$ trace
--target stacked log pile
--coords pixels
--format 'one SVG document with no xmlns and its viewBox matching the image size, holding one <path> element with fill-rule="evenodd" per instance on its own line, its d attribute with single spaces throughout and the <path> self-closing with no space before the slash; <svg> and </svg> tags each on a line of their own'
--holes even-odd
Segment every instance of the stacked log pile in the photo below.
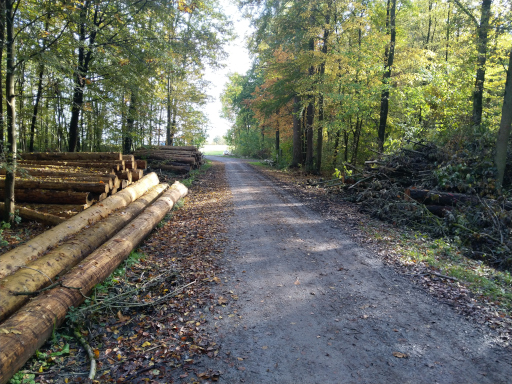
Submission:
<svg viewBox="0 0 512 384">
<path fill-rule="evenodd" d="M 63 322 L 70 308 L 79 306 L 95 285 L 107 278 L 168 212 L 178 200 L 187 195 L 188 189 L 177 181 L 171 188 L 166 184 L 160 184 L 156 173 L 150 173 L 120 192 L 107 198 L 103 201 L 11 251 L 0 255 L 0 353 L 0 383 L 6 383 L 13 375 L 51 335 L 53 330 Z"/>
<path fill-rule="evenodd" d="M 188 174 L 191 170 L 199 168 L 203 163 L 203 154 L 194 146 L 156 146 L 158 147 L 140 148 L 133 154 L 138 158 L 145 159 L 148 161 L 148 167 L 154 170 L 163 170 L 178 174 Z"/>
<path fill-rule="evenodd" d="M 21 208 L 20 215 L 25 218 L 54 223 L 57 216 L 66 218 L 118 192 L 143 177 L 145 164 L 134 160 L 134 155 L 123 155 L 119 153 L 100 152 L 96 153 L 64 153 L 29 153 L 21 154 L 15 184 L 15 199 Z M 5 172 L 0 170 L 0 199 L 4 199 Z"/>
</svg>

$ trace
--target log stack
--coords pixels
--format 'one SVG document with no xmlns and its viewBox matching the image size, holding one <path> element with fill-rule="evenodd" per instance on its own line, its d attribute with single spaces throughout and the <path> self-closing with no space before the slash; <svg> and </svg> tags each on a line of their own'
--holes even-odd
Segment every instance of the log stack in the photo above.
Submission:
<svg viewBox="0 0 512 384">
<path fill-rule="evenodd" d="M 140 148 L 133 154 L 138 158 L 147 160 L 149 168 L 156 170 L 157 169 L 168 171 L 178 174 L 188 174 L 191 170 L 199 168 L 203 163 L 203 154 L 194 146 L 154 146 L 156 147 Z"/>
<path fill-rule="evenodd" d="M 134 155 L 124 155 L 120 153 L 100 152 L 65 152 L 49 153 L 25 153 L 20 155 L 15 184 L 15 198 L 18 205 L 26 209 L 20 211 L 21 216 L 32 220 L 35 216 L 30 211 L 38 212 L 44 215 L 58 216 L 66 218 L 120 191 L 128 186 L 133 182 L 140 180 L 144 174 L 145 164 L 135 161 Z M 5 198 L 5 171 L 0 170 L 0 200 Z M 54 218 L 48 217 L 54 222 Z"/>
<path fill-rule="evenodd" d="M 166 184 L 160 184 L 156 173 L 150 173 L 124 190 L 107 198 L 99 204 L 75 216 L 13 250 L 0 255 L 0 363 L 0 384 L 6 383 L 14 374 L 51 335 L 54 329 L 61 324 L 70 308 L 79 306 L 95 286 L 111 274 L 139 243 L 144 239 L 180 198 L 186 196 L 188 189 L 177 181 L 171 188 Z"/>
</svg>

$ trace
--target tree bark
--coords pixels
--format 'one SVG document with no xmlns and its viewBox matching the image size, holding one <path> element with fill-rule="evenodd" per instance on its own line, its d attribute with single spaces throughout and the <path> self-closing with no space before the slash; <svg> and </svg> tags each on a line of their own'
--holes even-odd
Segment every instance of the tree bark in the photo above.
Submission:
<svg viewBox="0 0 512 384">
<path fill-rule="evenodd" d="M 101 193 L 105 193 L 109 191 L 109 185 L 104 183 L 88 182 L 74 182 L 68 180 L 64 181 L 31 180 L 17 179 L 16 184 L 16 193 L 22 189 L 40 189 L 58 191 L 69 191 L 82 192 Z M 0 188 L 4 189 L 5 179 L 0 178 Z"/>
<path fill-rule="evenodd" d="M 21 157 L 25 160 L 58 160 L 62 161 L 69 160 L 81 161 L 94 160 L 111 160 L 122 161 L 122 154 L 118 152 L 83 152 L 79 153 L 73 152 L 41 152 L 39 153 L 24 153 Z"/>
<path fill-rule="evenodd" d="M 54 190 L 30 189 L 16 189 L 17 200 L 20 202 L 49 204 L 90 204 L 92 200 L 89 192 L 60 191 Z M 2 189 L 0 189 L 0 198 L 5 198 L 6 192 Z"/>
<path fill-rule="evenodd" d="M 299 119 L 300 109 L 300 99 L 296 94 L 293 98 L 293 116 L 292 114 L 293 122 L 293 149 L 292 162 L 291 167 L 298 167 L 302 162 L 302 151 L 301 130 L 300 117 Z"/>
<path fill-rule="evenodd" d="M 64 223 L 53 228 L 36 237 L 13 250 L 0 255 L 0 279 L 14 272 L 25 265 L 29 262 L 36 259 L 49 249 L 54 246 L 67 237 L 75 234 L 87 226 L 92 224 L 102 219 L 110 214 L 115 210 L 126 206 L 146 192 L 149 188 L 153 187 L 159 183 L 158 176 L 154 173 L 150 173 L 139 181 L 103 201 L 102 204 L 98 204 L 76 215 L 68 220 Z"/>
<path fill-rule="evenodd" d="M 79 39 L 78 55 L 77 70 L 74 76 L 74 83 L 73 99 L 69 129 L 69 152 L 76 152 L 78 147 L 80 114 L 84 100 L 85 80 L 88 73 L 90 63 L 93 57 L 92 47 L 96 40 L 97 29 L 93 27 L 88 36 L 86 29 L 88 13 L 92 4 L 90 0 L 87 0 L 82 3 L 80 12 Z M 94 19 L 97 20 L 97 12 L 95 11 Z M 86 48 L 86 40 L 89 39 L 88 44 Z"/>
<path fill-rule="evenodd" d="M 7 107 L 7 139 L 5 151 L 6 165 L 6 181 L 4 193 L 5 204 L 4 217 L 4 222 L 11 222 L 14 220 L 15 208 L 15 182 L 17 153 L 16 130 L 16 111 L 15 88 L 15 76 L 14 72 L 15 68 L 14 57 L 14 6 L 15 0 L 6 0 L 5 7 L 6 39 L 5 43 L 7 56 L 6 65 L 6 85 Z"/>
<path fill-rule="evenodd" d="M 2 347 L 0 354 L 0 382 L 5 383 L 30 357 L 45 341 L 51 334 L 54 328 L 62 324 L 69 309 L 80 305 L 84 300 L 83 294 L 88 294 L 94 286 L 106 279 L 130 253 L 153 229 L 159 221 L 163 219 L 178 199 L 186 195 L 187 189 L 181 184 L 175 183 L 173 187 L 148 208 L 128 226 L 86 258 L 79 267 L 72 270 L 62 279 L 62 285 L 69 287 L 79 287 L 81 291 L 57 287 L 38 297 L 21 309 L 2 324 L 3 328 L 13 330 L 24 329 L 19 333 L 0 333 L 0 343 Z"/>
<path fill-rule="evenodd" d="M 388 0 L 387 7 L 387 18 L 386 22 L 387 32 L 390 36 L 390 43 L 385 50 L 385 66 L 382 83 L 383 83 L 383 88 L 381 96 L 380 118 L 378 132 L 378 144 L 379 152 L 383 153 L 384 149 L 385 135 L 388 115 L 389 107 L 389 99 L 390 93 L 389 88 L 389 84 L 394 57 L 396 34 L 395 22 L 396 18 L 396 0 Z"/>
<path fill-rule="evenodd" d="M 473 93 L 473 108 L 472 121 L 474 125 L 480 125 L 482 120 L 483 106 L 483 96 L 485 77 L 485 68 L 487 52 L 487 48 L 489 24 L 492 0 L 483 0 L 481 8 L 481 20 L 477 31 L 478 39 L 478 51 L 477 68 L 475 86 Z"/>
<path fill-rule="evenodd" d="M 506 79 L 505 92 L 503 100 L 502 113 L 499 130 L 496 143 L 496 149 L 495 162 L 497 169 L 497 184 L 500 191 L 503 183 L 507 159 L 507 151 L 510 138 L 510 134 L 512 127 L 512 47 L 509 53 L 509 61 Z"/>
<path fill-rule="evenodd" d="M 133 163 L 127 162 L 123 160 L 117 160 L 107 161 L 103 160 L 100 162 L 89 161 L 83 160 L 69 161 L 65 160 L 61 161 L 49 160 L 18 160 L 18 165 L 29 167 L 36 166 L 48 166 L 52 165 L 56 166 L 67 167 L 93 168 L 106 169 L 110 168 L 115 171 L 118 171 L 126 169 L 131 169 L 134 167 Z"/>
<path fill-rule="evenodd" d="M 0 0 L 0 154 L 3 153 L 4 147 L 4 128 L 5 124 L 4 117 L 4 98 L 3 87 L 2 85 L 4 80 L 3 75 L 3 54 L 5 42 L 5 10 L 6 0 Z"/>
<path fill-rule="evenodd" d="M 165 184 L 159 184 L 151 189 L 146 193 L 120 212 L 114 213 L 104 220 L 98 222 L 28 265 L 31 269 L 24 268 L 9 276 L 0 280 L 0 285 L 5 293 L 0 298 L 0 322 L 4 320 L 28 301 L 30 296 L 21 296 L 12 294 L 16 292 L 32 292 L 42 289 L 50 284 L 48 278 L 53 280 L 57 275 L 61 275 L 69 270 L 108 240 L 135 218 L 146 208 L 156 200 L 169 186 Z"/>
<path fill-rule="evenodd" d="M 134 123 L 136 118 L 137 108 L 137 99 L 136 92 L 132 90 L 130 98 L 130 104 L 128 112 L 128 116 L 126 126 L 126 128 L 123 140 L 123 153 L 126 154 L 130 153 L 132 151 L 134 130 Z"/>
<path fill-rule="evenodd" d="M 39 103 L 41 98 L 43 85 L 44 65 L 40 63 L 39 69 L 38 84 L 35 102 L 34 105 L 33 113 L 31 121 L 30 132 L 29 147 L 29 151 L 32 152 L 34 151 L 34 146 L 35 128 L 37 120 L 38 111 Z"/>
</svg>

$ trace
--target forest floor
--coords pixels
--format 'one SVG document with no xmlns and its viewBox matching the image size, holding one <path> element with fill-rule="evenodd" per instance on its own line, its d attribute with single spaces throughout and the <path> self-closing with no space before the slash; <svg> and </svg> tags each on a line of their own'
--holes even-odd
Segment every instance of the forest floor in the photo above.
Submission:
<svg viewBox="0 0 512 384">
<path fill-rule="evenodd" d="M 218 381 L 227 383 L 294 382 L 447 382 L 510 382 L 512 375 L 510 340 L 512 325 L 509 313 L 500 304 L 478 296 L 460 282 L 434 275 L 403 257 L 400 242 L 423 242 L 403 231 L 359 213 L 355 205 L 330 199 L 322 189 L 306 188 L 303 175 L 256 168 L 245 161 L 229 158 L 215 158 L 218 162 L 195 178 L 184 206 L 176 210 L 150 236 L 131 259 L 131 264 L 120 270 L 96 292 L 96 298 L 113 297 L 151 278 L 160 282 L 147 296 L 134 298 L 136 302 L 147 302 L 176 290 L 175 298 L 165 304 L 156 306 L 113 308 L 81 319 L 78 312 L 26 365 L 19 376 L 41 383 L 87 382 L 88 362 L 85 352 L 72 336 L 74 329 L 79 329 L 98 357 L 97 382 L 122 382 L 185 383 Z M 156 280 L 165 271 L 173 271 L 172 278 Z"/>
</svg>

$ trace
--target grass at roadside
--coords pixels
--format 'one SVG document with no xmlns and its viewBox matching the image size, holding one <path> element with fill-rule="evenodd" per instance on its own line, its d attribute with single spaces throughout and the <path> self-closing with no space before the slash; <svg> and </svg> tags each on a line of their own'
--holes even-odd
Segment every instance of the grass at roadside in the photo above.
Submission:
<svg viewBox="0 0 512 384">
<path fill-rule="evenodd" d="M 382 228 L 376 229 L 366 225 L 359 228 L 381 243 L 385 243 L 397 255 L 399 262 L 406 266 L 419 270 L 424 270 L 428 276 L 428 268 L 433 269 L 444 275 L 455 278 L 460 284 L 464 284 L 478 299 L 495 304 L 504 314 L 512 315 L 512 277 L 509 271 L 501 271 L 488 266 L 481 261 L 477 261 L 464 256 L 461 250 L 456 246 L 443 239 L 433 239 L 429 236 L 418 232 L 410 231 L 390 231 L 383 232 Z"/>
<path fill-rule="evenodd" d="M 203 153 L 204 155 L 209 156 L 222 156 L 224 153 L 224 151 L 220 150 L 210 150 L 212 151 L 207 151 Z"/>
</svg>

